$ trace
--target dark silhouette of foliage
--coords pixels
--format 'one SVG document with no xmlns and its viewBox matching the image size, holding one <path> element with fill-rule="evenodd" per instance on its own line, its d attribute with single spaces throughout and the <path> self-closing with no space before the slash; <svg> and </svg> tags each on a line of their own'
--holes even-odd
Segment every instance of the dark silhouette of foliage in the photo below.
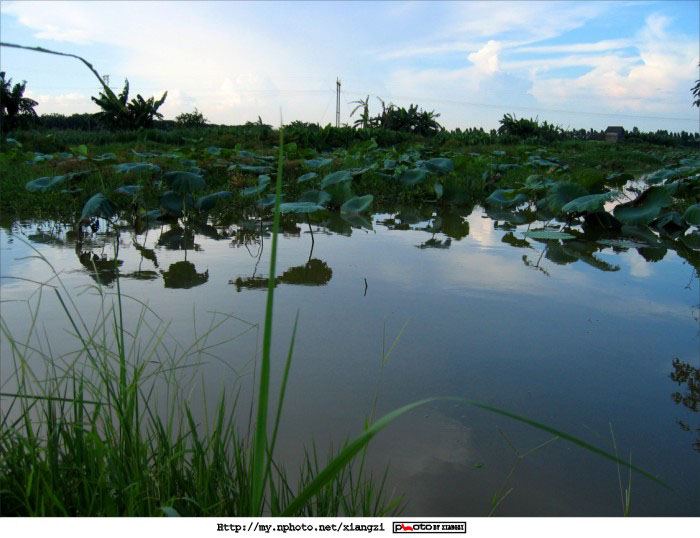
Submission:
<svg viewBox="0 0 700 538">
<path fill-rule="evenodd" d="M 700 107 L 700 80 L 699 78 L 696 82 L 695 86 L 691 90 L 693 95 L 695 99 L 693 103 L 694 106 L 699 107 Z M 699 62 L 698 67 L 700 67 L 700 63 Z"/>
<path fill-rule="evenodd" d="M 132 130 L 152 127 L 155 118 L 162 119 L 163 115 L 156 111 L 164 102 L 167 96 L 167 90 L 157 102 L 153 96 L 146 101 L 140 94 L 128 102 L 129 84 L 127 78 L 123 90 L 115 100 L 101 92 L 98 98 L 90 97 L 102 110 L 95 115 L 101 123 L 110 130 Z"/>
<path fill-rule="evenodd" d="M 0 129 L 3 132 L 8 132 L 25 122 L 35 119 L 38 116 L 33 108 L 39 104 L 32 99 L 23 96 L 26 88 L 26 81 L 12 85 L 12 78 L 5 80 L 5 73 L 3 70 L 0 74 Z"/>
<path fill-rule="evenodd" d="M 197 127 L 206 125 L 208 120 L 204 117 L 202 113 L 198 111 L 195 106 L 194 112 L 190 113 L 183 113 L 177 116 L 176 116 L 175 120 L 178 126 L 187 127 Z"/>
</svg>

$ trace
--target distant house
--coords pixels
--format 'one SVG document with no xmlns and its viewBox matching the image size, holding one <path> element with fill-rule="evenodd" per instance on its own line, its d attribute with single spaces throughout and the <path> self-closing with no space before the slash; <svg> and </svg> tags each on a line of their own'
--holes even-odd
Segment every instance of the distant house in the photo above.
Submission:
<svg viewBox="0 0 700 538">
<path fill-rule="evenodd" d="M 623 127 L 619 126 L 609 126 L 605 131 L 605 141 L 613 143 L 623 142 L 625 137 L 625 131 Z"/>
</svg>

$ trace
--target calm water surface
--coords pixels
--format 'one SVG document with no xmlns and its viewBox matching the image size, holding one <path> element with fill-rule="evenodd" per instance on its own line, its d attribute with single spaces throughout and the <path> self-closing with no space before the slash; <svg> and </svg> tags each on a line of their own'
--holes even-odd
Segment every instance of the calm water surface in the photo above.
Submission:
<svg viewBox="0 0 700 538">
<path fill-rule="evenodd" d="M 462 396 L 528 416 L 612 451 L 611 427 L 621 457 L 659 476 L 674 489 L 669 492 L 639 475 L 632 475 L 632 515 L 700 515 L 700 419 L 697 398 L 687 381 L 672 379 L 682 367 L 692 374 L 700 367 L 698 332 L 699 287 L 694 267 L 671 250 L 653 264 L 634 248 L 570 248 L 557 242 L 525 241 L 519 230 L 491 220 L 481 209 L 435 216 L 406 208 L 399 213 L 373 215 L 371 230 L 340 221 L 314 225 L 288 223 L 279 244 L 277 289 L 275 297 L 274 380 L 278 382 L 297 310 L 299 325 L 278 453 L 292 473 L 313 439 L 323 455 L 327 447 L 359 432 L 378 392 L 377 414 L 429 396 Z M 511 472 L 518 457 L 551 437 L 521 424 L 465 405 L 441 402 L 425 406 L 396 421 L 372 442 L 369 457 L 377 474 L 390 462 L 390 486 L 406 495 L 409 515 L 486 515 L 495 494 L 507 494 L 494 513 L 502 515 L 620 515 L 622 510 L 616 465 L 559 439 L 530 454 Z M 263 332 L 251 324 L 263 324 L 271 238 L 259 223 L 201 228 L 193 236 L 167 225 L 140 234 L 121 232 L 118 251 L 121 292 L 144 301 L 170 324 L 170 334 L 185 346 L 225 314 L 234 316 L 209 336 L 210 343 L 227 341 L 200 354 L 194 385 L 215 396 L 222 388 L 240 388 L 240 401 L 251 402 L 255 360 Z M 88 321 L 100 304 L 90 286 L 96 284 L 95 265 L 106 291 L 114 292 L 114 238 L 102 230 L 78 247 L 72 234 L 58 223 L 29 221 L 4 226 L 0 231 L 1 276 L 46 281 L 53 273 L 24 241 L 35 248 L 52 263 Z M 30 309 L 39 300 L 33 281 L 2 278 L 2 319 L 15 334 L 27 333 Z M 41 295 L 41 330 L 48 334 L 53 354 L 68 353 L 77 346 L 66 334 L 67 322 L 50 292 Z M 2 374 L 5 389 L 11 386 L 7 342 L 2 341 Z M 127 301 L 127 322 L 135 321 L 141 305 Z M 400 333 L 393 353 L 382 370 L 381 355 Z M 247 417 L 248 402 L 239 409 Z"/>
</svg>

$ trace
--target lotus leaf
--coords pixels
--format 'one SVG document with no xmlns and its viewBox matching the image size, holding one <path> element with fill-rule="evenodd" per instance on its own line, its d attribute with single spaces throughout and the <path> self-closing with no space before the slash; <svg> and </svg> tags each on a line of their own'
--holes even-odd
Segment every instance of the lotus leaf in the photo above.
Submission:
<svg viewBox="0 0 700 538">
<path fill-rule="evenodd" d="M 305 160 L 304 163 L 307 166 L 314 168 L 321 168 L 329 165 L 333 163 L 333 158 L 322 158 L 320 159 L 315 159 Z"/>
<path fill-rule="evenodd" d="M 89 159 L 94 162 L 112 162 L 117 160 L 117 158 L 116 154 L 112 153 L 104 153 L 98 157 Z"/>
<path fill-rule="evenodd" d="M 605 203 L 613 199 L 621 193 L 614 191 L 605 193 L 581 196 L 567 203 L 561 208 L 562 212 L 569 213 L 589 213 L 596 212 L 604 208 Z"/>
<path fill-rule="evenodd" d="M 341 219 L 349 224 L 355 228 L 372 230 L 373 229 L 371 220 L 364 216 L 358 213 L 342 213 L 341 211 L 340 215 Z"/>
<path fill-rule="evenodd" d="M 364 196 L 358 197 L 354 197 L 348 200 L 342 205 L 340 209 L 341 213 L 354 213 L 352 214 L 360 213 L 367 210 L 370 206 L 374 197 L 370 194 Z"/>
<path fill-rule="evenodd" d="M 492 150 L 492 155 L 497 156 L 505 156 L 506 154 L 506 152 L 502 150 L 494 150 L 493 152 Z"/>
<path fill-rule="evenodd" d="M 214 208 L 219 200 L 227 200 L 232 198 L 232 193 L 225 191 L 221 191 L 209 195 L 203 196 L 197 199 L 195 203 L 195 208 L 204 211 L 208 211 Z"/>
<path fill-rule="evenodd" d="M 700 226 L 700 204 L 696 204 L 689 206 L 686 210 L 683 215 L 683 219 L 688 223 L 692 225 Z"/>
<path fill-rule="evenodd" d="M 116 173 L 132 173 L 155 172 L 160 172 L 160 167 L 156 165 L 149 163 L 123 163 L 115 166 L 114 169 Z"/>
<path fill-rule="evenodd" d="M 438 199 L 442 198 L 442 197 L 444 193 L 443 185 L 440 183 L 436 182 L 433 187 L 436 195 L 437 200 Z"/>
<path fill-rule="evenodd" d="M 560 213 L 565 205 L 571 201 L 587 195 L 588 193 L 582 186 L 576 183 L 568 182 L 560 182 L 551 186 L 547 191 L 547 200 L 549 209 L 555 214 Z"/>
<path fill-rule="evenodd" d="M 685 235 L 681 237 L 681 241 L 684 245 L 693 250 L 700 250 L 700 233 L 695 231 Z"/>
<path fill-rule="evenodd" d="M 267 194 L 255 203 L 259 208 L 269 208 L 274 207 L 276 200 L 275 194 Z M 283 198 L 281 195 L 280 200 L 281 205 Z"/>
<path fill-rule="evenodd" d="M 623 223 L 628 224 L 648 224 L 658 216 L 662 208 L 672 204 L 672 199 L 667 189 L 657 186 L 649 188 L 643 192 L 634 200 L 630 202 L 616 206 L 613 211 L 614 216 Z"/>
<path fill-rule="evenodd" d="M 331 197 L 329 204 L 333 207 L 339 207 L 346 201 L 355 196 L 350 186 L 350 182 L 344 182 L 331 185 L 324 189 Z"/>
<path fill-rule="evenodd" d="M 167 191 L 160 197 L 159 202 L 160 208 L 167 214 L 177 217 L 183 216 L 183 205 L 185 210 L 189 210 L 193 205 L 192 197 L 188 194 L 182 195 L 183 194 L 172 191 Z"/>
<path fill-rule="evenodd" d="M 396 166 L 396 160 L 390 159 L 385 159 L 383 165 L 384 169 L 387 170 L 393 170 Z"/>
<path fill-rule="evenodd" d="M 673 211 L 665 214 L 653 220 L 650 224 L 651 227 L 667 235 L 676 235 L 686 230 L 689 227 L 678 212 Z"/>
<path fill-rule="evenodd" d="M 74 147 L 70 148 L 72 152 L 80 155 L 87 156 L 88 152 L 88 148 L 85 144 L 81 144 L 81 145 Z"/>
<path fill-rule="evenodd" d="M 183 171 L 174 171 L 163 174 L 163 178 L 170 187 L 175 191 L 179 193 L 190 193 L 206 189 L 207 187 L 206 183 L 201 175 Z"/>
<path fill-rule="evenodd" d="M 297 178 L 296 182 L 298 183 L 302 183 L 310 180 L 315 178 L 319 175 L 318 174 L 314 172 L 310 172 L 310 173 L 305 174 Z"/>
<path fill-rule="evenodd" d="M 144 188 L 139 185 L 128 185 L 126 186 L 118 187 L 115 191 L 115 193 L 121 194 L 134 197 Z"/>
<path fill-rule="evenodd" d="M 341 171 L 334 172 L 325 176 L 320 185 L 322 189 L 336 184 L 348 182 L 352 180 L 352 175 L 350 171 L 346 170 L 339 170 Z"/>
<path fill-rule="evenodd" d="M 158 153 L 148 152 L 138 152 L 132 149 L 131 152 L 136 155 L 143 158 L 150 158 L 159 156 L 159 154 Z"/>
<path fill-rule="evenodd" d="M 217 156 L 221 154 L 221 148 L 212 146 L 210 146 L 205 149 L 208 153 L 214 156 Z"/>
<path fill-rule="evenodd" d="M 552 230 L 532 230 L 523 232 L 524 236 L 534 239 L 550 239 L 554 240 L 563 239 L 563 240 L 570 239 L 575 239 L 575 236 L 565 232 L 556 231 Z"/>
<path fill-rule="evenodd" d="M 228 167 L 228 171 L 233 171 L 231 170 L 239 169 L 245 172 L 249 172 L 253 173 L 262 174 L 272 170 L 271 166 L 257 166 L 241 164 L 233 164 Z"/>
<path fill-rule="evenodd" d="M 402 172 L 398 179 L 405 185 L 416 185 L 423 182 L 428 176 L 428 174 L 426 170 L 419 168 L 414 168 Z"/>
<path fill-rule="evenodd" d="M 107 219 L 113 217 L 116 212 L 116 206 L 102 193 L 97 193 L 87 201 L 81 213 L 80 222 L 82 222 L 91 217 L 101 217 Z"/>
<path fill-rule="evenodd" d="M 314 190 L 310 190 L 301 194 L 298 200 L 300 202 L 310 202 L 317 205 L 324 206 L 331 200 L 331 195 L 324 191 Z"/>
<path fill-rule="evenodd" d="M 431 172 L 435 173 L 438 175 L 444 175 L 454 171 L 454 163 L 452 159 L 441 157 L 443 158 L 434 158 L 423 162 L 423 167 L 427 168 Z"/>
<path fill-rule="evenodd" d="M 27 183 L 26 182 L 25 189 L 30 192 L 39 192 L 43 193 L 55 189 L 55 188 L 64 184 L 70 179 L 70 175 L 61 175 L 63 176 L 45 177 L 38 178 Z"/>
<path fill-rule="evenodd" d="M 242 196 L 246 197 L 259 194 L 263 192 L 269 185 L 271 181 L 270 175 L 261 174 L 258 178 L 258 186 L 245 188 L 241 192 Z"/>
<path fill-rule="evenodd" d="M 527 201 L 528 197 L 524 194 L 518 192 L 514 189 L 497 189 L 488 196 L 485 201 L 490 205 L 503 208 L 515 207 Z"/>
<path fill-rule="evenodd" d="M 280 212 L 283 213 L 313 213 L 313 212 L 325 210 L 325 208 L 321 205 L 315 204 L 312 202 L 293 202 L 289 203 L 280 203 Z"/>
<path fill-rule="evenodd" d="M 377 166 L 378 165 L 374 164 L 369 166 L 358 168 L 352 168 L 347 170 L 351 173 L 351 174 L 353 178 L 356 177 L 360 176 L 366 172 L 372 170 L 374 170 Z"/>
</svg>

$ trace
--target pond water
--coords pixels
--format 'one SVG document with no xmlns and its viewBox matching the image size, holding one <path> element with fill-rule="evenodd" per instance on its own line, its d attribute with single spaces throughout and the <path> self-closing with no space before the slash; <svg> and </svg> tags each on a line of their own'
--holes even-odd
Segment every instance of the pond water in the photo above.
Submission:
<svg viewBox="0 0 700 538">
<path fill-rule="evenodd" d="M 277 455 L 292 475 L 313 439 L 321 454 L 361 430 L 377 393 L 376 416 L 427 396 L 459 396 L 499 407 L 553 426 L 612 452 L 612 428 L 619 455 L 661 478 L 673 488 L 670 492 L 638 474 L 632 474 L 631 515 L 700 515 L 700 423 L 696 375 L 699 365 L 698 278 L 688 250 L 617 243 L 525 239 L 521 232 L 527 226 L 509 224 L 477 207 L 458 211 L 406 208 L 357 221 L 287 222 L 279 243 L 273 343 L 273 382 L 278 387 L 295 316 L 299 311 L 299 324 Z M 70 228 L 55 222 L 6 222 L 0 232 L 2 319 L 16 336 L 27 332 L 31 308 L 39 301 L 34 281 L 48 281 L 53 272 L 31 247 L 52 263 L 86 319 L 91 319 L 100 302 L 89 288 L 98 278 L 109 293 L 115 290 L 113 258 L 118 256 L 121 293 L 144 301 L 169 324 L 169 333 L 185 345 L 226 313 L 232 316 L 207 341 L 223 343 L 198 356 L 199 365 L 192 384 L 214 395 L 224 388 L 240 390 L 239 402 L 251 402 L 255 359 L 261 346 L 270 250 L 269 222 L 197 227 L 192 234 L 169 224 L 143 232 L 121 231 L 116 252 L 114 236 L 102 229 L 79 244 Z M 551 436 L 517 422 L 466 405 L 442 401 L 423 406 L 396 421 L 372 441 L 369 452 L 371 467 L 378 474 L 390 463 L 389 488 L 407 496 L 406 513 L 416 515 L 486 515 L 494 498 L 504 497 L 493 513 L 500 515 L 622 515 L 617 465 L 560 439 L 518 460 L 516 452 L 523 454 L 547 441 Z M 39 319 L 56 355 L 76 349 L 76 341 L 67 336 L 68 323 L 52 293 L 42 293 Z M 2 338 L 2 390 L 11 390 L 7 341 Z M 126 300 L 127 323 L 135 320 L 142 305 Z M 381 357 L 398 336 L 396 347 L 382 369 Z M 249 403 L 239 406 L 245 420 Z M 629 475 L 621 469 L 624 487 Z"/>
</svg>

